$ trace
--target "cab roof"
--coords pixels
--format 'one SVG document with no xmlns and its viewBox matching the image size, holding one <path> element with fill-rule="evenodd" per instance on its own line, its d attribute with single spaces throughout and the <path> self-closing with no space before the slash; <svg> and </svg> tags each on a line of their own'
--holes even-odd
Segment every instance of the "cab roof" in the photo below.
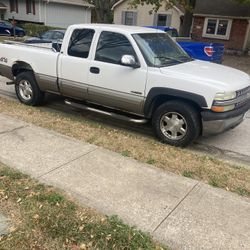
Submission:
<svg viewBox="0 0 250 250">
<path fill-rule="evenodd" d="M 70 27 L 74 29 L 81 29 L 86 28 L 98 30 L 103 31 L 103 30 L 108 31 L 118 32 L 121 31 L 125 33 L 131 34 L 140 33 L 150 33 L 163 32 L 163 31 L 145 27 L 135 26 L 122 25 L 110 24 L 96 24 L 90 23 L 92 24 L 79 24 L 71 25 Z"/>
</svg>

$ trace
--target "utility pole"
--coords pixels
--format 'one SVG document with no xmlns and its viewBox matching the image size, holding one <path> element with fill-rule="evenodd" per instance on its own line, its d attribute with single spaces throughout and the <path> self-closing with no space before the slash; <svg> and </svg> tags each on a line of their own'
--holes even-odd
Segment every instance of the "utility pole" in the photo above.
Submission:
<svg viewBox="0 0 250 250">
<path fill-rule="evenodd" d="M 13 28 L 13 34 L 15 40 L 16 37 L 16 21 L 13 15 L 12 17 L 12 21 L 11 21 Z"/>
</svg>

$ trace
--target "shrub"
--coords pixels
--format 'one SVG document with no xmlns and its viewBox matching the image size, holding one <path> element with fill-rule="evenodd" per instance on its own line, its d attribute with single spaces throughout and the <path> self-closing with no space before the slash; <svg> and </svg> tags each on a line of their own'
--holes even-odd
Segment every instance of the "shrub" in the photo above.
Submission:
<svg viewBox="0 0 250 250">
<path fill-rule="evenodd" d="M 45 26 L 45 25 L 30 23 L 26 23 L 18 26 L 21 26 L 26 32 L 27 36 L 36 36 L 43 32 L 53 29 L 57 29 L 57 27 Z"/>
</svg>

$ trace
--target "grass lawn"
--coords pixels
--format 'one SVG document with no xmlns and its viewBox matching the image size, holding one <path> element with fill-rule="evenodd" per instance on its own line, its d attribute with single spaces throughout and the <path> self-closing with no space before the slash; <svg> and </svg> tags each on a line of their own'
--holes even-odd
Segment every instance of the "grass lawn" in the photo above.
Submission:
<svg viewBox="0 0 250 250">
<path fill-rule="evenodd" d="M 4 40 L 8 40 L 20 42 L 24 41 L 25 38 L 15 37 L 17 38 L 5 36 L 0 36 L 0 42 L 1 44 Z"/>
<path fill-rule="evenodd" d="M 0 36 L 0 43 L 4 41 L 5 39 L 6 41 L 6 37 Z"/>
<path fill-rule="evenodd" d="M 125 131 L 117 126 L 116 128 L 111 127 L 102 123 L 92 121 L 83 113 L 71 115 L 46 109 L 46 107 L 29 107 L 14 101 L 7 100 L 0 97 L 0 112 L 44 128 L 50 129 L 73 138 L 94 144 L 116 152 L 121 154 L 125 157 L 131 157 L 139 161 L 153 165 L 160 168 L 174 173 L 205 182 L 213 186 L 222 188 L 246 196 L 250 197 L 250 170 L 243 167 L 227 163 L 206 155 L 199 154 L 186 149 L 175 148 L 161 143 L 154 138 L 151 138 L 131 132 Z"/>
<path fill-rule="evenodd" d="M 6 214 L 11 219 L 12 225 L 10 229 L 11 233 L 8 236 L 0 237 L 0 250 L 14 249 L 23 250 L 29 249 L 54 250 L 73 249 L 71 250 L 86 249 L 166 249 L 153 241 L 151 237 L 134 228 L 127 226 L 116 217 L 107 217 L 100 214 L 93 210 L 78 205 L 61 193 L 50 187 L 41 184 L 25 175 L 4 166 L 0 162 L 0 212 Z"/>
</svg>

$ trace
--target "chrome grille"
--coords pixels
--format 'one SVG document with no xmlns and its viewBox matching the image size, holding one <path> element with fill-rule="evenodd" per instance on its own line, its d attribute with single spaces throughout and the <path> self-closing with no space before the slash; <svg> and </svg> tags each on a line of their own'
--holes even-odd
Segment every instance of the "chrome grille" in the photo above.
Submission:
<svg viewBox="0 0 250 250">
<path fill-rule="evenodd" d="M 250 100 L 250 86 L 247 87 L 236 92 L 237 94 L 237 99 L 236 97 L 237 102 L 235 106 L 236 110 L 237 109 L 249 104 Z"/>
<path fill-rule="evenodd" d="M 250 86 L 247 87 L 236 92 L 237 93 L 237 97 L 240 97 L 248 94 L 249 92 L 250 94 Z"/>
</svg>

